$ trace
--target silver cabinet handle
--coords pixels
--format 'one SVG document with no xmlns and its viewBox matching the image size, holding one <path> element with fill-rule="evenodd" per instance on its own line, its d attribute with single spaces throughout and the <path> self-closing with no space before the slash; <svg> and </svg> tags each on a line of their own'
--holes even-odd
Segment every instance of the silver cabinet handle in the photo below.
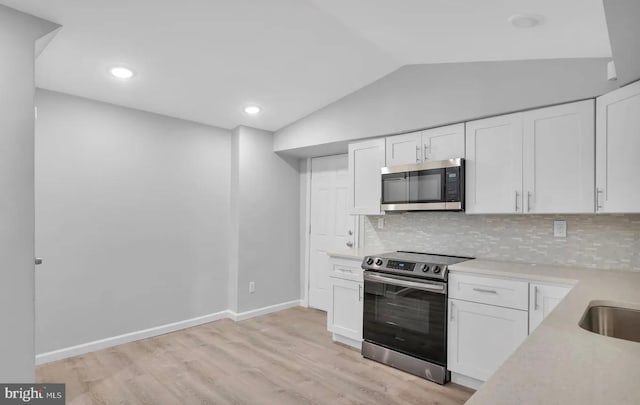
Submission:
<svg viewBox="0 0 640 405">
<path fill-rule="evenodd" d="M 538 304 L 538 287 L 536 286 L 534 286 L 534 310 L 538 310 L 539 305 Z"/>
<path fill-rule="evenodd" d="M 346 244 L 346 246 L 350 247 L 350 248 L 354 246 L 353 242 L 351 241 L 347 241 Z"/>
<path fill-rule="evenodd" d="M 41 265 L 43 263 L 43 259 L 40 257 L 36 257 L 35 260 L 35 265 Z"/>
<path fill-rule="evenodd" d="M 531 200 L 532 194 L 529 190 L 529 192 L 527 192 L 527 211 L 530 212 L 531 212 Z"/>
<path fill-rule="evenodd" d="M 363 298 L 362 293 L 362 284 L 358 284 L 358 291 L 359 297 L 359 301 L 362 301 Z"/>
<path fill-rule="evenodd" d="M 346 273 L 353 273 L 353 270 L 351 268 L 343 267 L 335 267 L 335 270 L 339 272 Z"/>
<path fill-rule="evenodd" d="M 519 193 L 516 189 L 515 194 L 515 212 L 519 212 L 518 200 L 519 198 Z"/>
<path fill-rule="evenodd" d="M 420 149 L 420 148 L 417 144 L 416 147 L 416 161 L 417 163 L 421 162 L 420 155 L 419 157 Z"/>
<path fill-rule="evenodd" d="M 475 291 L 483 293 L 498 294 L 497 291 L 493 290 L 478 288 L 473 288 L 473 291 Z"/>
<path fill-rule="evenodd" d="M 429 158 L 430 146 L 426 145 L 428 144 L 423 144 L 424 152 L 424 160 L 428 160 Z"/>
<path fill-rule="evenodd" d="M 449 303 L 449 312 L 450 314 L 449 319 L 452 323 L 455 319 L 454 314 L 454 305 L 453 301 L 450 300 Z"/>
<path fill-rule="evenodd" d="M 599 210 L 603 209 L 603 206 L 601 202 L 601 198 L 600 197 L 604 194 L 604 190 L 599 188 L 596 188 L 596 206 L 597 210 Z"/>
</svg>

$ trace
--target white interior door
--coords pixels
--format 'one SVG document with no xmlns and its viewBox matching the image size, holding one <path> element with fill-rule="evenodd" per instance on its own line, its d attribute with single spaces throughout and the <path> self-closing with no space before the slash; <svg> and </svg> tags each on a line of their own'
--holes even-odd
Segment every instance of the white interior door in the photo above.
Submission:
<svg viewBox="0 0 640 405">
<path fill-rule="evenodd" d="M 327 252 L 348 250 L 355 245 L 356 217 L 349 214 L 349 187 L 348 158 L 346 154 L 312 159 L 311 166 L 310 226 L 309 257 L 309 306 L 326 311 L 328 310 L 330 295 L 330 282 L 329 277 L 330 267 Z"/>
</svg>

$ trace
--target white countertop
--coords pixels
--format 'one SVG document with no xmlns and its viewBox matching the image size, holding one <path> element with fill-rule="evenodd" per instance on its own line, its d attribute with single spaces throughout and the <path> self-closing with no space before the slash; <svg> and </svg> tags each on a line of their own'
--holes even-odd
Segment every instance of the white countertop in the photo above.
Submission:
<svg viewBox="0 0 640 405">
<path fill-rule="evenodd" d="M 358 260 L 362 261 L 365 256 L 380 254 L 380 250 L 378 249 L 374 251 L 366 248 L 356 248 L 352 249 L 343 250 L 335 251 L 328 251 L 327 255 L 331 257 Z"/>
<path fill-rule="evenodd" d="M 550 404 L 640 404 L 640 343 L 602 336 L 582 329 L 577 324 L 591 301 L 618 305 L 640 310 L 640 272 L 584 269 L 488 261 L 479 259 L 450 266 L 450 271 L 500 276 L 575 285 L 569 294 L 478 391 L 467 401 L 469 405 L 489 404 L 493 405 Z"/>
</svg>

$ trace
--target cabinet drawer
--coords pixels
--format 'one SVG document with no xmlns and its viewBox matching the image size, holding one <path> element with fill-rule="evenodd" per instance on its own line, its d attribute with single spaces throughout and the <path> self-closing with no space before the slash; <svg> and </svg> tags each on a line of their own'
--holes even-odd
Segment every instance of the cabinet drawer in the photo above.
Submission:
<svg viewBox="0 0 640 405">
<path fill-rule="evenodd" d="M 466 274 L 450 273 L 448 286 L 450 298 L 499 306 L 516 309 L 524 310 L 528 310 L 528 282 L 524 281 L 478 276 Z"/>
<path fill-rule="evenodd" d="M 346 259 L 332 258 L 330 261 L 330 276 L 342 279 L 350 280 L 355 281 L 362 281 L 363 273 L 361 266 L 361 261 L 358 261 Z"/>
</svg>

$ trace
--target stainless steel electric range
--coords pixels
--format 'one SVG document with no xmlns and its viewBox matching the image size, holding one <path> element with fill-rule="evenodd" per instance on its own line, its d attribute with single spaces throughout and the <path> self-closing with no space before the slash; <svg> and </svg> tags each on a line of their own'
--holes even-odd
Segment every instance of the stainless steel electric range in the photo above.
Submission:
<svg viewBox="0 0 640 405">
<path fill-rule="evenodd" d="M 364 270 L 364 311 L 362 356 L 380 362 L 441 384 L 448 382 L 451 374 L 447 371 L 447 294 L 448 266 L 453 264 L 472 259 L 467 257 L 459 257 L 413 252 L 400 251 L 365 257 L 362 266 Z"/>
</svg>

